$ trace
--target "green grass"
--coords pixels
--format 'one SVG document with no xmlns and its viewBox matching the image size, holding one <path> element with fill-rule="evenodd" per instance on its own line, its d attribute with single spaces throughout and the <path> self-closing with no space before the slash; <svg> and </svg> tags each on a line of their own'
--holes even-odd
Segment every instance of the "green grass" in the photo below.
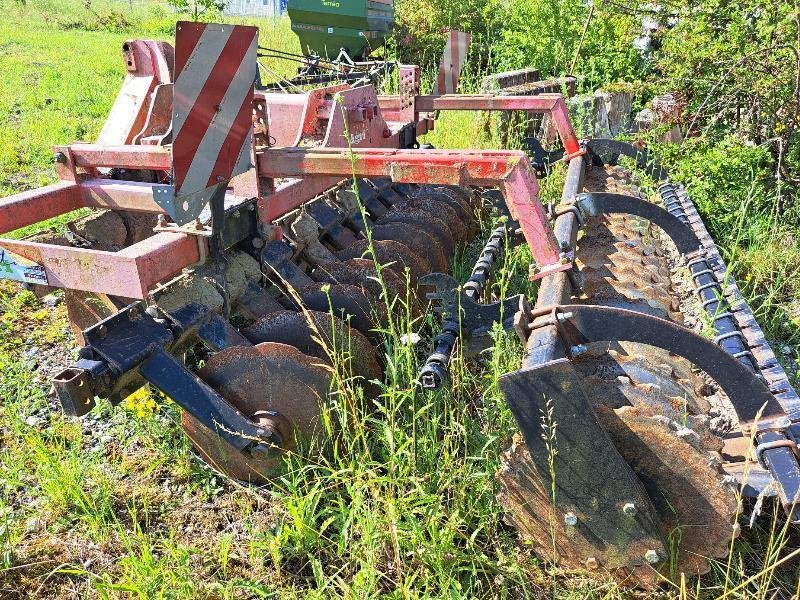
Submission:
<svg viewBox="0 0 800 600">
<path fill-rule="evenodd" d="M 562 573 L 536 558 L 504 522 L 494 479 L 500 451 L 517 428 L 497 389 L 499 375 L 517 368 L 522 349 L 512 333 L 495 332 L 495 345 L 478 367 L 456 355 L 451 388 L 437 393 L 422 393 L 413 385 L 424 349 L 402 342 L 404 332 L 432 333 L 435 328 L 431 314 L 414 322 L 400 304 L 392 307 L 397 317 L 386 325 L 386 377 L 378 405 L 364 403 L 340 349 L 332 349 L 338 392 L 331 413 L 334 421 L 353 423 L 342 436 L 323 436 L 316 447 L 290 455 L 283 473 L 262 490 L 239 487 L 198 464 L 181 430 L 179 409 L 166 398 L 141 392 L 116 409 L 101 403 L 90 418 L 112 422 L 107 439 L 97 439 L 90 425 L 64 417 L 49 404 L 46 377 L 30 369 L 22 353 L 35 344 L 46 350 L 69 347 L 64 307 L 42 312 L 32 295 L 4 282 L 0 293 L 0 597 L 18 598 L 407 598 L 627 597 L 611 583 L 576 573 Z M 3 3 L 10 19 L 0 22 L 0 196 L 54 181 L 49 146 L 97 136 L 119 86 L 122 72 L 118 49 L 123 40 L 135 36 L 168 39 L 176 17 L 149 5 L 128 13 L 125 4 L 94 4 L 95 16 L 78 4 L 33 2 L 24 7 Z M 797 546 L 774 510 L 775 519 L 731 545 L 730 561 L 716 564 L 708 577 L 665 588 L 664 596 L 746 598 L 798 593 L 798 567 L 781 563 Z M 428 140 L 440 147 L 493 147 L 491 131 L 467 113 L 446 113 Z M 523 248 L 508 256 L 503 280 L 506 293 L 533 291 L 521 275 L 530 258 Z M 296 50 L 296 42 L 283 21 L 261 23 L 263 43 Z M 480 247 L 477 241 L 459 257 L 454 271 L 463 280 Z M 564 173 L 557 172 L 542 185 L 546 199 L 559 198 Z M 33 413 L 47 415 L 47 424 L 28 425 Z M 293 66 L 275 64 L 274 68 L 288 75 Z M 780 305 L 786 297 L 783 290 L 769 305 Z M 121 23 L 109 11 L 121 12 L 127 22 Z"/>
</svg>

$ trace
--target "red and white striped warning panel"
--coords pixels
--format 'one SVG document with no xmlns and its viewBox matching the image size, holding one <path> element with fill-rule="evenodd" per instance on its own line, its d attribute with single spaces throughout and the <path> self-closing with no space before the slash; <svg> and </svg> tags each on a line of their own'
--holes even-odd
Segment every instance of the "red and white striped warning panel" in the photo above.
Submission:
<svg viewBox="0 0 800 600">
<path fill-rule="evenodd" d="M 460 77 L 461 70 L 465 62 L 471 38 L 470 34 L 459 31 L 451 30 L 449 34 L 442 58 L 439 68 L 437 80 L 434 90 L 434 94 L 451 94 L 456 93 Z"/>
<path fill-rule="evenodd" d="M 157 186 L 153 193 L 156 200 L 179 225 L 197 218 L 212 196 L 223 188 L 232 177 L 246 171 L 251 167 L 253 90 L 257 67 L 258 27 L 190 22 L 178 22 L 176 26 L 175 67 L 172 131 L 173 186 Z"/>
</svg>

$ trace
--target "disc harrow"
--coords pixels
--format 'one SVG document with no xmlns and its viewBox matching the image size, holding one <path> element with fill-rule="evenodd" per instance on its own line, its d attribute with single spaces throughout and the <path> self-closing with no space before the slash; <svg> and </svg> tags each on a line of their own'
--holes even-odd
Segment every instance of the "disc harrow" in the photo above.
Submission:
<svg viewBox="0 0 800 600">
<path fill-rule="evenodd" d="M 460 344 L 468 358 L 491 346 L 493 326 L 514 330 L 526 348 L 521 368 L 500 378 L 500 388 L 521 430 L 501 459 L 498 497 L 510 523 L 560 566 L 608 573 L 627 585 L 651 587 L 666 577 L 706 572 L 710 561 L 725 556 L 737 513 L 737 495 L 777 495 L 792 523 L 800 523 L 800 449 L 800 403 L 684 189 L 641 150 L 615 140 L 577 140 L 560 94 L 419 95 L 419 67 L 399 66 L 399 95 L 380 96 L 372 85 L 338 85 L 290 95 L 263 90 L 253 83 L 257 31 L 252 27 L 178 23 L 175 47 L 134 39 L 123 46 L 129 73 L 120 95 L 138 101 L 116 103 L 100 141 L 54 148 L 59 183 L 0 200 L 0 234 L 87 206 L 94 212 L 67 225 L 66 233 L 0 240 L 1 276 L 23 282 L 39 293 L 62 287 L 73 328 L 80 333 L 80 359 L 52 381 L 66 413 L 84 416 L 101 396 L 116 404 L 146 383 L 172 398 L 183 410 L 183 427 L 201 457 L 220 472 L 243 482 L 267 486 L 288 452 L 310 447 L 349 421 L 334 412 L 335 380 L 344 376 L 356 402 L 380 402 L 385 322 L 399 311 L 420 317 L 431 303 L 443 322 L 418 379 L 423 390 L 447 385 L 452 354 Z M 417 136 L 432 130 L 438 110 L 519 111 L 546 115 L 559 133 L 562 149 L 547 151 L 532 143 L 533 156 L 510 150 L 458 151 L 419 147 Z M 527 276 L 538 283 L 537 296 L 493 297 L 491 283 L 504 254 L 523 243 L 534 257 Z M 470 278 L 462 286 L 448 274 L 456 253 L 493 220 Z M 558 161 L 567 164 L 567 178 L 558 205 L 542 205 L 537 178 Z M 615 161 L 624 154 L 661 184 L 654 202 L 643 195 Z M 733 433 L 710 417 L 724 405 L 736 423 Z M 687 314 L 711 332 L 703 336 L 687 324 Z M 188 61 L 215 48 L 226 55 Z"/>
</svg>

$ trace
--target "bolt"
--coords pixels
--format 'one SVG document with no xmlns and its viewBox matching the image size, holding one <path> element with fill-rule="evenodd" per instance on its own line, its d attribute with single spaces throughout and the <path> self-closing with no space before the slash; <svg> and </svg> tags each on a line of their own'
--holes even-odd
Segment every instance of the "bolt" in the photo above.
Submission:
<svg viewBox="0 0 800 600">
<path fill-rule="evenodd" d="M 645 552 L 644 557 L 647 562 L 651 564 L 654 564 L 660 561 L 660 557 L 656 549 L 650 549 Z"/>
<path fill-rule="evenodd" d="M 166 216 L 163 214 L 159 214 L 157 218 L 157 226 L 160 227 L 165 227 L 167 223 Z"/>
<path fill-rule="evenodd" d="M 199 218 L 196 218 L 194 221 L 194 225 L 195 229 L 200 230 L 201 230 L 204 228 L 202 223 Z"/>
<path fill-rule="evenodd" d="M 568 526 L 572 526 L 570 527 L 577 525 L 578 520 L 577 516 L 573 513 L 569 512 L 564 515 L 564 523 Z"/>
<path fill-rule="evenodd" d="M 581 344 L 570 347 L 570 352 L 572 356 L 578 356 L 584 353 L 588 350 L 586 346 Z"/>
<path fill-rule="evenodd" d="M 54 162 L 57 163 L 63 164 L 67 162 L 67 157 L 65 153 L 61 152 L 56 152 L 54 155 Z"/>
<path fill-rule="evenodd" d="M 594 570 L 598 569 L 599 565 L 599 564 L 598 560 L 594 557 L 588 557 L 586 560 L 585 564 L 587 569 Z"/>
<path fill-rule="evenodd" d="M 628 516 L 632 516 L 636 515 L 637 511 L 637 509 L 634 503 L 633 502 L 629 502 L 625 504 L 624 503 L 623 510 L 622 508 L 624 514 Z"/>
<path fill-rule="evenodd" d="M 257 443 L 250 447 L 249 452 L 253 458 L 263 460 L 269 459 L 275 457 L 279 450 L 278 448 L 270 444 L 264 443 Z"/>
<path fill-rule="evenodd" d="M 145 309 L 145 313 L 152 318 L 156 318 L 160 317 L 159 312 L 156 306 L 152 305 L 150 305 Z"/>
</svg>

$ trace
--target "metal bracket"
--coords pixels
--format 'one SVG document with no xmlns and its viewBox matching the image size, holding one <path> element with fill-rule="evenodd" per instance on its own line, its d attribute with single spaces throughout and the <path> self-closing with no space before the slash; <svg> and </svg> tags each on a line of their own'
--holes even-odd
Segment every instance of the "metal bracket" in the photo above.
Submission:
<svg viewBox="0 0 800 600">
<path fill-rule="evenodd" d="M 666 180 L 670 177 L 668 171 L 656 161 L 650 160 L 645 150 L 628 143 L 617 140 L 601 138 L 587 140 L 586 146 L 594 164 L 601 166 L 605 164 L 617 164 L 618 155 L 624 155 L 634 159 L 639 167 L 656 180 Z"/>
<path fill-rule="evenodd" d="M 141 301 L 128 306 L 86 330 L 83 334 L 88 346 L 81 353 L 94 356 L 92 360 L 84 359 L 59 375 L 57 388 L 65 410 L 75 414 L 85 414 L 92 404 L 88 399 L 100 391 L 99 387 L 109 388 L 126 385 L 135 380 L 140 386 L 143 378 L 171 398 L 199 421 L 236 449 L 246 451 L 259 444 L 279 448 L 283 442 L 278 431 L 253 422 L 244 416 L 172 355 L 200 340 L 207 340 L 217 347 L 250 344 L 233 333 L 229 325 L 206 308 L 193 303 L 171 314 L 162 312 L 157 319 L 146 312 Z M 108 371 L 109 377 L 100 384 L 98 375 L 93 377 L 91 368 L 101 375 Z"/>
<path fill-rule="evenodd" d="M 521 295 L 515 295 L 496 302 L 482 304 L 469 297 L 455 279 L 448 275 L 440 273 L 433 273 L 424 276 L 419 280 L 421 285 L 433 286 L 435 291 L 426 295 L 428 299 L 436 301 L 435 311 L 442 314 L 445 319 L 453 320 L 458 323 L 463 336 L 473 340 L 480 337 L 486 337 L 495 323 L 501 323 L 505 329 L 513 328 L 513 319 L 520 302 Z"/>
</svg>

